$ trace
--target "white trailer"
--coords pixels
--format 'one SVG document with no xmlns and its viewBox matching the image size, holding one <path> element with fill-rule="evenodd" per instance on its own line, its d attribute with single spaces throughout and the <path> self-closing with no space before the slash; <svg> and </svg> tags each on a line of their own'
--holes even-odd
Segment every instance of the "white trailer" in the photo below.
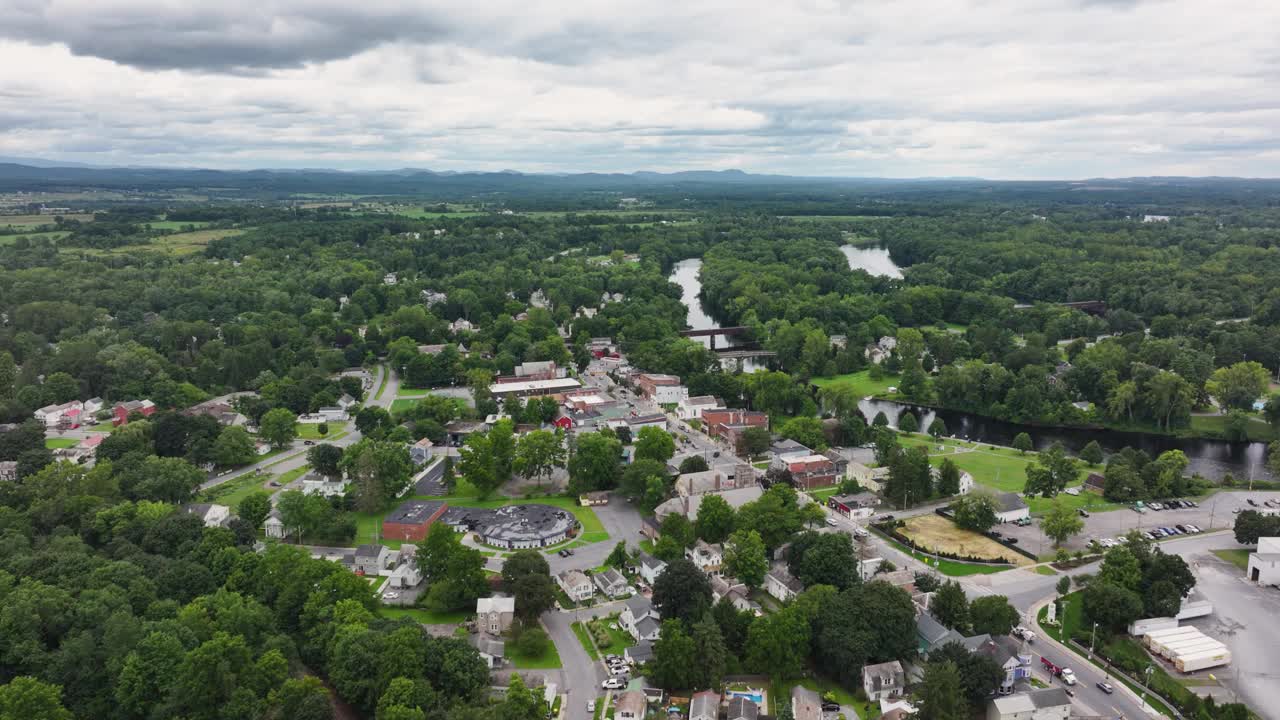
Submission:
<svg viewBox="0 0 1280 720">
<path fill-rule="evenodd" d="M 1153 632 L 1146 635 L 1144 641 L 1148 648 L 1159 653 L 1159 648 L 1166 643 L 1178 640 L 1202 635 L 1198 629 L 1191 627 L 1187 627 L 1174 630 Z"/>
<path fill-rule="evenodd" d="M 1208 616 L 1213 612 L 1213 607 L 1211 602 L 1201 600 L 1192 602 L 1183 602 L 1179 611 L 1176 616 L 1176 620 L 1185 620 Z"/>
<path fill-rule="evenodd" d="M 1209 638 L 1198 641 L 1182 643 L 1172 646 L 1166 646 L 1166 652 L 1162 654 L 1170 660 L 1174 660 L 1179 657 L 1193 655 L 1210 650 L 1221 649 L 1225 649 L 1225 645 L 1220 642 Z"/>
<path fill-rule="evenodd" d="M 1179 622 L 1178 618 L 1166 617 L 1135 620 L 1128 628 L 1129 634 L 1136 637 L 1140 637 L 1156 631 L 1163 630 L 1174 629 L 1178 628 Z"/>
<path fill-rule="evenodd" d="M 1191 655 L 1178 658 L 1175 662 L 1175 666 L 1180 672 L 1188 673 L 1229 664 L 1231 660 L 1231 652 L 1225 648 L 1220 650 L 1209 651 L 1195 655 Z"/>
</svg>

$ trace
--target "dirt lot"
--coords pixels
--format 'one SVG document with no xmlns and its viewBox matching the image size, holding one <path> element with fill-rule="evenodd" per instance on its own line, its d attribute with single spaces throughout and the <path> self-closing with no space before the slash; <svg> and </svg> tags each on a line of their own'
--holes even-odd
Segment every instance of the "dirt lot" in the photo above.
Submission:
<svg viewBox="0 0 1280 720">
<path fill-rule="evenodd" d="M 902 534 L 911 539 L 922 548 L 935 549 L 943 553 L 992 559 L 1003 559 L 1018 565 L 1032 564 L 1031 560 L 979 534 L 960 528 L 950 521 L 934 513 L 910 518 L 901 529 Z"/>
</svg>

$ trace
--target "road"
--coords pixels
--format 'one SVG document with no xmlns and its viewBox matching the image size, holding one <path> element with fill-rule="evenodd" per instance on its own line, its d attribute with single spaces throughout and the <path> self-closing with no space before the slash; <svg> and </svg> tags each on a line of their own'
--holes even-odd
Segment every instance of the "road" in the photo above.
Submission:
<svg viewBox="0 0 1280 720">
<path fill-rule="evenodd" d="M 306 450 L 310 447 L 301 440 L 295 440 L 290 445 L 288 450 L 263 460 L 209 479 L 200 485 L 200 490 L 207 490 L 247 474 L 270 468 L 270 474 L 279 475 L 306 465 Z M 396 373 L 391 373 L 383 393 L 378 397 L 370 397 L 365 404 L 389 408 L 396 395 L 400 382 Z M 342 428 L 347 434 L 334 440 L 326 441 L 330 444 L 345 448 L 359 441 L 362 437 L 352 421 Z M 380 365 L 375 367 L 374 378 L 370 393 L 376 393 L 380 385 L 383 374 L 391 371 Z"/>
<path fill-rule="evenodd" d="M 542 620 L 559 653 L 562 663 L 562 685 L 567 696 L 562 709 L 564 720 L 590 720 L 591 714 L 586 711 L 587 701 L 604 696 L 599 684 L 609 676 L 602 661 L 592 661 L 572 630 L 571 624 L 609 615 L 622 610 L 625 603 L 619 601 L 587 609 L 579 609 L 567 612 L 553 611 L 544 614 Z"/>
</svg>

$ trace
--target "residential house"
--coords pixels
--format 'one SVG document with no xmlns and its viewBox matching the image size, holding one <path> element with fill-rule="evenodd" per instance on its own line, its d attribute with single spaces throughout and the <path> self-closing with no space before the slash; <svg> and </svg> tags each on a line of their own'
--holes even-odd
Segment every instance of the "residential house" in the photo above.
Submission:
<svg viewBox="0 0 1280 720">
<path fill-rule="evenodd" d="M 151 400 L 136 400 L 117 404 L 113 409 L 114 418 L 112 422 L 117 426 L 127 423 L 129 415 L 137 412 L 147 418 L 156 412 L 156 405 Z"/>
<path fill-rule="evenodd" d="M 720 707 L 721 697 L 718 692 L 708 690 L 694 694 L 691 700 L 688 720 L 718 720 Z"/>
<path fill-rule="evenodd" d="M 641 521 L 640 535 L 651 541 L 656 542 L 661 535 L 659 522 L 653 516 L 645 516 Z"/>
<path fill-rule="evenodd" d="M 483 631 L 495 635 L 501 635 L 509 630 L 514 620 L 515 602 L 514 597 L 502 596 L 492 596 L 494 597 L 479 598 L 476 602 L 476 625 Z"/>
<path fill-rule="evenodd" d="M 1053 687 L 991 699 L 988 705 L 986 720 L 1067 720 L 1071 716 L 1072 702 L 1065 688 Z"/>
<path fill-rule="evenodd" d="M 963 635 L 951 629 L 945 627 L 927 612 L 922 612 L 917 615 L 916 623 L 918 647 L 918 653 L 923 657 L 927 657 L 930 652 L 953 642 L 959 643 L 964 640 Z"/>
<path fill-rule="evenodd" d="M 770 571 L 766 574 L 764 587 L 767 593 L 781 602 L 788 602 L 804 590 L 803 584 L 791 574 L 786 562 L 776 561 L 772 565 Z"/>
<path fill-rule="evenodd" d="M 640 394 L 658 404 L 678 404 L 682 398 L 687 397 L 687 389 L 682 386 L 680 377 L 674 375 L 647 373 L 639 375 L 636 379 L 636 385 Z"/>
<path fill-rule="evenodd" d="M 387 587 L 397 589 L 407 589 L 416 587 L 422 583 L 423 576 L 416 562 L 411 560 L 405 560 L 402 555 L 402 560 L 392 571 L 387 582 Z M 405 547 L 413 547 L 411 544 Z"/>
<path fill-rule="evenodd" d="M 628 585 L 626 579 L 615 569 L 611 568 L 604 571 L 596 573 L 593 577 L 593 581 L 596 586 L 602 593 L 611 598 L 617 598 L 628 594 Z"/>
<path fill-rule="evenodd" d="M 735 695 L 729 699 L 727 710 L 726 720 L 758 720 L 759 714 L 759 707 L 754 701 L 746 697 L 739 695 Z"/>
<path fill-rule="evenodd" d="M 345 409 L 339 406 L 326 406 L 319 408 L 316 414 L 320 416 L 325 423 L 340 423 L 348 421 L 349 415 Z"/>
<path fill-rule="evenodd" d="M 447 301 L 447 294 L 430 289 L 425 289 L 421 291 L 421 296 L 425 305 L 429 308 Z"/>
<path fill-rule="evenodd" d="M 475 433 L 488 431 L 488 427 L 485 423 L 476 421 L 454 420 L 445 425 L 445 430 L 447 437 L 447 445 L 457 447 L 462 446 L 470 435 Z"/>
<path fill-rule="evenodd" d="M 1084 490 L 1102 494 L 1105 490 L 1105 478 L 1102 474 L 1090 472 L 1087 476 L 1084 485 Z"/>
<path fill-rule="evenodd" d="M 704 410 L 724 407 L 724 402 L 715 396 L 703 396 L 683 397 L 677 403 L 677 416 L 682 420 L 687 421 L 696 419 L 700 420 Z"/>
<path fill-rule="evenodd" d="M 205 503 L 193 503 L 182 506 L 183 513 L 198 516 L 206 527 L 225 527 L 230 520 L 231 514 L 230 508 L 224 505 Z"/>
<path fill-rule="evenodd" d="M 17 479 L 17 461 L 0 461 L 0 481 L 9 482 L 15 482 Z"/>
<path fill-rule="evenodd" d="M 895 337 L 889 336 L 884 336 L 877 342 L 866 347 L 864 351 L 864 356 L 873 363 L 879 364 L 889 357 L 890 354 L 896 349 L 897 341 Z"/>
<path fill-rule="evenodd" d="M 501 667 L 505 661 L 505 641 L 486 633 L 479 633 L 470 637 L 469 642 L 477 651 L 481 658 L 490 669 Z"/>
<path fill-rule="evenodd" d="M 383 283 L 386 285 L 393 286 L 397 284 L 398 280 L 397 274 L 393 272 L 394 273 L 386 273 L 383 278 Z"/>
<path fill-rule="evenodd" d="M 794 720 L 823 720 L 822 703 L 820 695 L 815 691 L 796 684 L 791 693 L 791 712 Z"/>
<path fill-rule="evenodd" d="M 1031 655 L 1022 654 L 1018 642 L 1007 636 L 997 637 L 989 637 L 977 642 L 971 642 L 969 638 L 964 642 L 974 653 L 985 655 L 990 658 L 1001 668 L 1005 675 L 1000 686 L 1000 692 L 1006 694 L 1013 692 L 1016 682 L 1029 680 L 1031 676 Z"/>
<path fill-rule="evenodd" d="M 996 495 L 997 511 L 996 515 L 999 522 L 1011 522 L 1030 517 L 1029 507 L 1025 501 L 1015 493 L 1007 492 Z"/>
<path fill-rule="evenodd" d="M 895 660 L 890 662 L 864 666 L 862 673 L 863 688 L 868 701 L 877 702 L 883 698 L 895 698 L 901 696 L 905 688 L 905 674 L 900 661 Z"/>
<path fill-rule="evenodd" d="M 685 556 L 706 575 L 718 575 L 721 571 L 723 564 L 723 547 L 719 544 L 710 544 L 699 538 L 692 547 L 686 549 Z"/>
<path fill-rule="evenodd" d="M 1247 575 L 1248 579 L 1261 585 L 1268 586 L 1280 585 L 1280 537 L 1259 537 L 1257 545 L 1257 552 L 1249 555 L 1247 565 Z"/>
<path fill-rule="evenodd" d="M 353 557 L 353 568 L 357 574 L 368 575 L 379 575 L 389 568 L 392 550 L 380 544 L 365 544 L 359 546 L 356 550 Z"/>
<path fill-rule="evenodd" d="M 643 641 L 624 649 L 624 659 L 629 663 L 633 665 L 639 665 L 651 660 L 653 656 L 653 646 L 651 642 L 647 641 Z"/>
<path fill-rule="evenodd" d="M 449 327 L 452 333 L 470 332 L 475 329 L 473 324 L 467 320 L 462 318 L 459 318 L 451 323 Z"/>
<path fill-rule="evenodd" d="M 877 467 L 873 468 L 859 462 L 851 460 L 848 464 L 846 476 L 857 481 L 861 487 L 872 492 L 879 493 L 883 492 L 885 482 L 888 476 L 888 467 Z"/>
<path fill-rule="evenodd" d="M 558 584 L 568 597 L 575 602 L 585 602 L 591 599 L 594 592 L 591 580 L 580 570 L 570 569 L 557 574 L 556 578 Z"/>
<path fill-rule="evenodd" d="M 99 412 L 105 407 L 103 399 L 100 397 L 94 397 L 83 402 L 83 413 L 88 419 L 92 419 Z"/>
<path fill-rule="evenodd" d="M 849 459 L 835 449 L 831 448 L 820 453 L 829 459 L 833 464 L 838 482 L 848 477 Z"/>
<path fill-rule="evenodd" d="M 325 476 L 312 471 L 302 477 L 302 492 L 307 495 L 320 495 L 326 497 L 340 497 L 346 493 L 347 482 L 344 478 Z"/>
<path fill-rule="evenodd" d="M 285 535 L 285 530 L 279 510 L 273 507 L 264 522 L 263 526 L 266 537 L 277 539 L 283 539 Z"/>
<path fill-rule="evenodd" d="M 579 502 L 581 506 L 588 507 L 607 505 L 609 502 L 609 493 L 606 491 L 594 491 L 581 494 L 579 497 Z"/>
<path fill-rule="evenodd" d="M 35 411 L 33 415 L 36 420 L 42 423 L 48 428 L 55 428 L 64 423 L 69 424 L 72 418 L 78 418 L 83 411 L 83 404 L 78 400 L 62 404 L 45 406 Z"/>
<path fill-rule="evenodd" d="M 879 504 L 880 500 L 878 496 L 870 492 L 860 492 L 860 493 L 832 496 L 828 498 L 827 503 L 829 508 L 847 517 L 854 518 L 869 518 L 874 512 L 874 508 Z"/>
<path fill-rule="evenodd" d="M 359 402 L 352 396 L 350 394 L 344 393 L 337 401 L 337 406 L 341 408 L 344 412 L 350 412 Z"/>
<path fill-rule="evenodd" d="M 646 715 L 648 702 L 644 692 L 637 690 L 631 690 L 621 694 L 614 703 L 614 720 L 644 720 Z"/>
<path fill-rule="evenodd" d="M 434 444 L 427 436 L 408 446 L 411 460 L 415 466 L 422 466 L 432 459 Z"/>
<path fill-rule="evenodd" d="M 768 452 L 771 460 L 784 460 L 790 457 L 804 456 L 813 454 L 813 450 L 794 440 L 787 438 L 782 438 L 771 443 Z"/>
<path fill-rule="evenodd" d="M 624 609 L 619 616 L 619 623 L 638 641 L 656 641 L 659 635 L 660 627 L 660 617 L 649 599 L 641 595 L 636 595 L 626 600 Z"/>
<path fill-rule="evenodd" d="M 639 553 L 638 564 L 638 573 L 643 580 L 651 586 L 656 582 L 657 578 L 667 567 L 666 563 L 643 551 Z"/>
<path fill-rule="evenodd" d="M 711 578 L 712 598 L 713 603 L 718 603 L 721 599 L 728 598 L 731 604 L 740 611 L 756 613 L 760 607 L 749 598 L 749 587 L 733 578 L 728 578 L 718 575 Z"/>
</svg>

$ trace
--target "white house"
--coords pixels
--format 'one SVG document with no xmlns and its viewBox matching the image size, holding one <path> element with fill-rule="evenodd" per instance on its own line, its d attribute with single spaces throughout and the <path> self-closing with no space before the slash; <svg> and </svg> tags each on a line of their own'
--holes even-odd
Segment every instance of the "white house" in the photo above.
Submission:
<svg viewBox="0 0 1280 720">
<path fill-rule="evenodd" d="M 689 720 L 718 720 L 720 707 L 721 697 L 718 692 L 708 690 L 694 694 L 691 700 L 689 716 Z"/>
<path fill-rule="evenodd" d="M 677 404 L 677 416 L 684 421 L 701 418 L 703 410 L 724 407 L 724 402 L 714 396 L 704 396 L 682 397 Z"/>
<path fill-rule="evenodd" d="M 685 550 L 686 557 L 692 561 L 704 574 L 711 575 L 718 574 L 721 570 L 723 563 L 723 547 L 719 544 L 713 544 L 707 543 L 699 538 L 693 547 Z"/>
<path fill-rule="evenodd" d="M 380 575 L 382 571 L 388 568 L 391 558 L 391 550 L 380 544 L 366 544 L 358 547 L 353 556 L 353 562 L 354 570 L 358 573 L 368 575 Z"/>
<path fill-rule="evenodd" d="M 1280 585 L 1280 537 L 1263 537 L 1258 539 L 1258 551 L 1248 557 L 1247 578 L 1262 585 Z"/>
<path fill-rule="evenodd" d="M 484 633 L 479 633 L 470 637 L 470 642 L 476 649 L 481 658 L 490 669 L 500 666 L 504 663 L 505 649 L 505 644 L 503 640 Z"/>
<path fill-rule="evenodd" d="M 337 400 L 337 406 L 345 412 L 349 412 L 357 403 L 356 399 L 349 394 L 345 393 Z"/>
<path fill-rule="evenodd" d="M 34 412 L 34 418 L 49 428 L 57 427 L 65 418 L 70 418 L 83 412 L 84 404 L 77 400 L 58 405 L 51 405 L 40 408 Z"/>
<path fill-rule="evenodd" d="M 768 594 L 782 602 L 787 602 L 803 591 L 804 587 L 802 583 L 791 574 L 785 562 L 776 562 L 766 576 L 765 581 L 765 589 Z"/>
<path fill-rule="evenodd" d="M 905 675 L 901 662 L 896 661 L 864 666 L 862 674 L 864 692 L 870 701 L 877 702 L 883 698 L 895 698 L 901 696 L 905 686 Z"/>
<path fill-rule="evenodd" d="M 1008 492 L 996 495 L 997 511 L 996 515 L 999 522 L 1011 522 L 1030 517 L 1029 507 L 1025 501 L 1015 493 Z"/>
<path fill-rule="evenodd" d="M 343 408 L 339 406 L 326 406 L 318 409 L 317 414 L 321 416 L 325 422 L 346 422 L 349 418 L 347 411 Z"/>
<path fill-rule="evenodd" d="M 104 409 L 105 403 L 101 397 L 95 397 L 83 402 L 83 411 L 87 416 L 92 416 Z"/>
<path fill-rule="evenodd" d="M 302 492 L 306 495 L 321 495 L 325 497 L 334 497 L 341 496 L 346 493 L 347 481 L 341 477 L 335 478 L 321 475 L 315 472 L 309 472 L 302 478 Z"/>
<path fill-rule="evenodd" d="M 474 325 L 467 320 L 462 318 L 460 318 L 450 323 L 450 330 L 455 333 L 464 332 L 469 332 L 474 330 Z"/>
<path fill-rule="evenodd" d="M 388 578 L 387 587 L 398 589 L 404 589 L 416 587 L 422 583 L 423 576 L 415 561 L 404 561 L 397 565 Z"/>
<path fill-rule="evenodd" d="M 590 600 L 594 592 L 592 582 L 585 574 L 578 570 L 566 570 L 556 575 L 558 584 L 568 597 L 575 602 L 584 602 Z"/>
<path fill-rule="evenodd" d="M 398 278 L 396 273 L 385 273 L 383 280 L 384 285 L 396 285 L 398 282 Z"/>
<path fill-rule="evenodd" d="M 640 552 L 638 562 L 638 573 L 645 582 L 651 585 L 655 582 L 657 578 L 666 568 L 666 563 L 644 552 Z"/>
<path fill-rule="evenodd" d="M 432 457 L 434 444 L 429 438 L 425 437 L 409 446 L 410 458 L 415 466 L 420 466 L 426 464 Z"/>
<path fill-rule="evenodd" d="M 183 512 L 199 517 L 206 527 L 225 527 L 229 521 L 231 514 L 230 508 L 224 505 L 204 503 L 195 503 L 182 506 Z"/>
<path fill-rule="evenodd" d="M 285 529 L 279 511 L 273 508 L 265 520 L 263 525 L 266 537 L 270 538 L 281 539 L 285 536 Z"/>
<path fill-rule="evenodd" d="M 1000 697 L 991 700 L 988 706 L 987 720 L 1066 720 L 1070 717 L 1072 704 L 1065 688 L 1055 687 Z"/>
<path fill-rule="evenodd" d="M 648 599 L 639 594 L 628 599 L 622 612 L 619 617 L 619 622 L 637 642 L 657 640 L 660 632 L 660 617 Z"/>
</svg>

